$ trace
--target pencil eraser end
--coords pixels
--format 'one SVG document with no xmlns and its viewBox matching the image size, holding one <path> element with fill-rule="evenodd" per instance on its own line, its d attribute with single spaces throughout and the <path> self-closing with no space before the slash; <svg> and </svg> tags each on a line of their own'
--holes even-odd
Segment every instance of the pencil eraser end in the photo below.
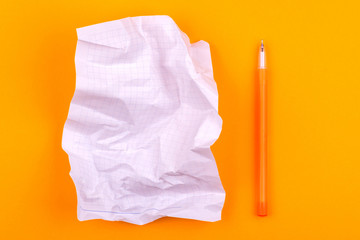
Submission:
<svg viewBox="0 0 360 240">
<path fill-rule="evenodd" d="M 262 217 L 267 216 L 267 207 L 265 203 L 259 203 L 257 215 Z"/>
</svg>

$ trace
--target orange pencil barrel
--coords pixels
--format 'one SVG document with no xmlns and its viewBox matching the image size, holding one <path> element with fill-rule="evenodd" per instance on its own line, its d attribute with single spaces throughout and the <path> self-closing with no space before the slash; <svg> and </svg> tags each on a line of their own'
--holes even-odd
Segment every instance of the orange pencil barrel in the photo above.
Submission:
<svg viewBox="0 0 360 240">
<path fill-rule="evenodd" d="M 267 147 L 268 143 L 267 141 L 268 137 L 267 124 L 267 89 L 266 76 L 265 55 L 264 46 L 262 41 L 261 45 L 259 57 L 259 67 L 258 71 L 259 77 L 259 86 L 260 90 L 259 95 L 259 129 L 259 153 L 258 176 L 258 201 L 257 212 L 258 216 L 267 216 L 267 154 Z"/>
</svg>

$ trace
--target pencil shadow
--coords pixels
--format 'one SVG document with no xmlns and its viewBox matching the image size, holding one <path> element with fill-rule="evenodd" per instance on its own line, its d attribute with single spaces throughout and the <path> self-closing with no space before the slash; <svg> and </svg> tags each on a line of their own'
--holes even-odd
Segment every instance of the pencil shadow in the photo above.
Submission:
<svg viewBox="0 0 360 240">
<path fill-rule="evenodd" d="M 254 178 L 254 186 L 255 186 L 253 195 L 255 200 L 254 203 L 254 214 L 257 214 L 257 199 L 259 199 L 259 193 L 257 190 L 259 187 L 259 171 L 256 171 L 259 169 L 260 153 L 260 110 L 259 112 L 260 106 L 260 89 L 259 74 L 257 68 L 254 72 L 254 80 L 255 78 L 254 85 L 254 100 L 253 98 L 254 106 L 254 143 L 253 141 L 254 147 L 254 162 L 253 166 Z M 256 60 L 255 66 L 259 65 L 258 64 L 257 59 Z M 254 54 L 258 54 L 258 49 L 256 49 L 256 53 Z"/>
</svg>

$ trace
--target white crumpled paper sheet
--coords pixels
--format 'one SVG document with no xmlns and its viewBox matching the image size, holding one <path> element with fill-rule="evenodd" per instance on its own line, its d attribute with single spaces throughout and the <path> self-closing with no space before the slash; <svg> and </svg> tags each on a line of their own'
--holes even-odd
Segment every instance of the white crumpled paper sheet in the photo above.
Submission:
<svg viewBox="0 0 360 240">
<path fill-rule="evenodd" d="M 75 58 L 76 70 L 76 88 L 64 129 L 62 144 L 64 150 L 68 153 L 71 166 L 70 174 L 75 184 L 78 198 L 78 220 L 101 219 L 115 221 L 123 221 L 141 225 L 165 216 L 211 221 L 220 221 L 225 195 L 210 147 L 219 136 L 223 122 L 218 114 L 218 97 L 216 85 L 213 78 L 212 67 L 209 45 L 203 41 L 192 44 L 169 16 L 145 16 L 128 18 L 94 25 L 77 29 L 78 39 Z"/>
</svg>

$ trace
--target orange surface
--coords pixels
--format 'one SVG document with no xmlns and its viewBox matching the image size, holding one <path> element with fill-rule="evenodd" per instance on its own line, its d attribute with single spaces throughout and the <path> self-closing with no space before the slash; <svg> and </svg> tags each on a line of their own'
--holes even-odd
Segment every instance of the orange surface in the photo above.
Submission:
<svg viewBox="0 0 360 240">
<path fill-rule="evenodd" d="M 0 204 L 1 210 L 0 239 L 236 239 L 333 239 L 360 239 L 359 223 L 360 175 L 360 92 L 359 1 L 289 1 L 226 1 L 114 1 L 73 0 L 69 1 L 6 1 L 1 4 L 0 16 L 1 70 L 0 98 L 1 102 L 0 146 L 1 172 Z M 222 134 L 213 148 L 221 178 L 227 194 L 222 221 L 211 223 L 182 219 L 164 218 L 144 226 L 137 226 L 120 222 L 93 221 L 79 222 L 76 217 L 76 201 L 75 188 L 68 174 L 70 169 L 67 156 L 61 148 L 62 130 L 75 85 L 74 55 L 77 38 L 75 28 L 125 17 L 151 14 L 166 14 L 172 17 L 193 42 L 203 39 L 209 42 L 211 46 L 215 76 L 220 94 L 219 111 L 224 121 Z M 269 217 L 256 217 L 254 150 L 254 98 L 259 39 L 264 39 L 267 48 L 269 95 Z"/>
</svg>

